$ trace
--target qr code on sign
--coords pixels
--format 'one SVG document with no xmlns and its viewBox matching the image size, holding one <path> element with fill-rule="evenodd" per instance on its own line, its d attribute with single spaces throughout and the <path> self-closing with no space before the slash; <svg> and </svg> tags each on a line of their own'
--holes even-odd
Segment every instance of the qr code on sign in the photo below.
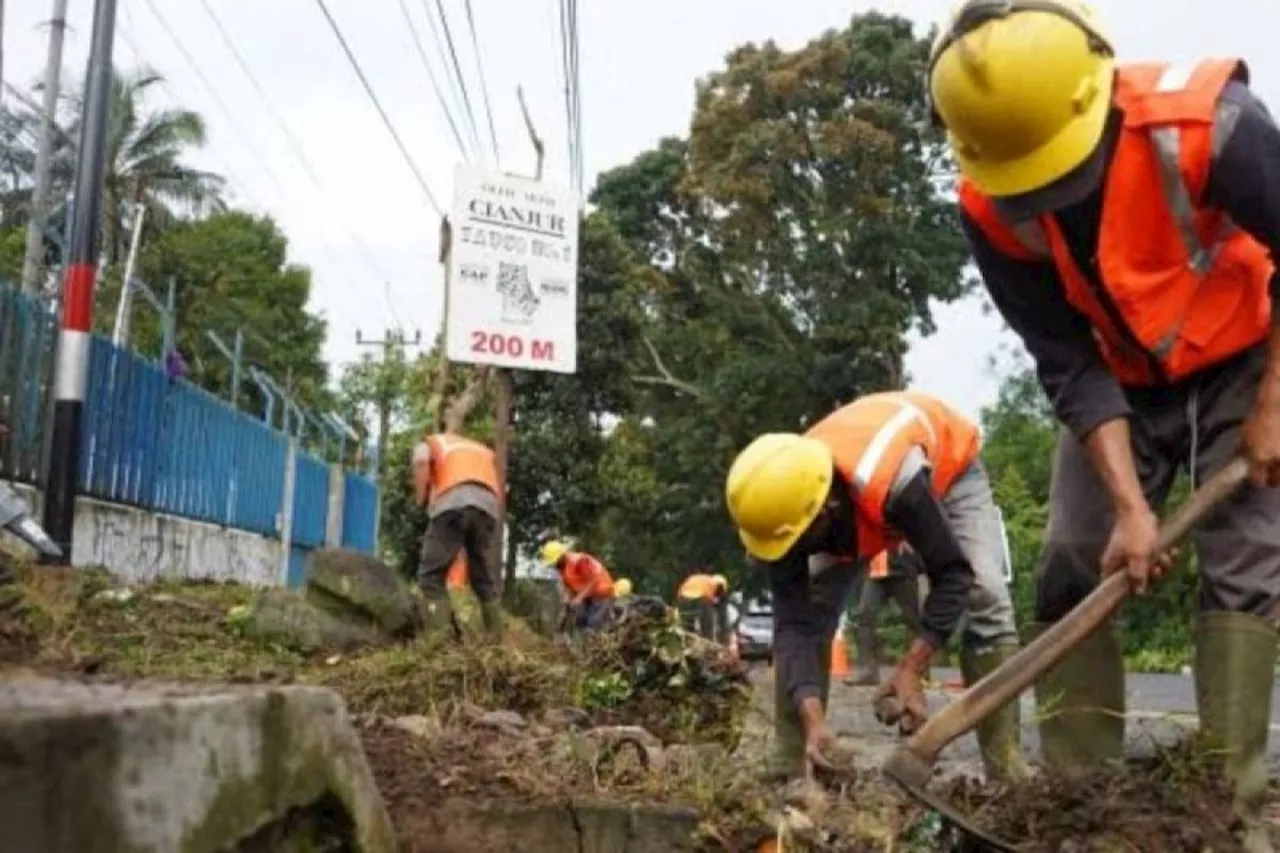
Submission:
<svg viewBox="0 0 1280 853">
<path fill-rule="evenodd" d="M 537 309 L 541 301 L 536 294 L 529 278 L 527 265 L 500 262 L 498 271 L 497 288 L 502 298 L 502 321 L 512 323 L 529 323 Z"/>
</svg>

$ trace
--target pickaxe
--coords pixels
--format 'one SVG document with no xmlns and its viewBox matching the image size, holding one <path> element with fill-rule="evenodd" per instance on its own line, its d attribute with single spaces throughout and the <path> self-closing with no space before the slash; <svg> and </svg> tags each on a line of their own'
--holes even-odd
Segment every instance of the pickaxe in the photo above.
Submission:
<svg viewBox="0 0 1280 853">
<path fill-rule="evenodd" d="M 998 850 L 1009 851 L 1017 849 L 977 827 L 942 798 L 926 790 L 936 759 L 943 749 L 1009 703 L 1065 657 L 1075 647 L 1102 627 L 1129 596 L 1131 589 L 1129 578 L 1123 571 L 1108 576 L 1070 612 L 1016 654 L 965 691 L 941 711 L 927 720 L 887 758 L 881 769 L 913 796 L 950 820 L 954 825 Z M 1165 522 L 1159 533 L 1157 553 L 1163 553 L 1175 546 L 1197 525 L 1246 481 L 1249 465 L 1241 458 L 1235 458 L 1206 482 Z"/>
</svg>

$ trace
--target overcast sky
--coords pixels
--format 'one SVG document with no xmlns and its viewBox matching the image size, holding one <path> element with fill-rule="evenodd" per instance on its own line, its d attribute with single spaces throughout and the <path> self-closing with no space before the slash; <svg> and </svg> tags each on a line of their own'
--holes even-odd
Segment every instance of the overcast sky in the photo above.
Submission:
<svg viewBox="0 0 1280 853">
<path fill-rule="evenodd" d="M 328 356 L 335 366 L 357 357 L 356 330 L 377 338 L 390 323 L 431 337 L 440 324 L 442 276 L 436 260 L 439 215 L 402 156 L 350 67 L 315 0 L 208 0 L 277 113 L 273 113 L 228 50 L 200 0 L 119 0 L 116 65 L 149 64 L 168 79 L 156 105 L 180 104 L 201 111 L 209 125 L 209 147 L 192 158 L 198 165 L 228 175 L 236 204 L 272 213 L 289 237 L 292 257 L 314 270 L 313 307 L 329 320 Z M 876 8 L 909 16 L 923 29 L 951 5 L 947 0 L 889 0 L 875 5 L 841 0 L 580 0 L 581 87 L 586 184 L 601 171 L 626 162 L 664 136 L 687 131 L 695 79 L 720 66 L 726 53 L 743 42 L 771 39 L 796 48 L 828 27 L 841 27 L 854 12 Z M 533 164 L 514 90 L 523 83 L 536 124 L 548 141 L 547 180 L 566 180 L 566 141 L 556 0 L 471 0 L 503 169 L 528 172 Z M 1280 105 L 1280 5 L 1258 0 L 1115 0 L 1098 5 L 1122 58 L 1192 61 L 1203 55 L 1241 55 L 1251 63 L 1255 89 L 1275 107 Z M 327 0 L 330 8 L 437 202 L 448 209 L 459 152 L 418 56 L 399 0 Z M 915 345 L 908 363 L 918 387 L 938 392 L 974 414 L 995 395 L 987 358 L 1011 338 L 976 299 L 938 311 L 939 333 Z M 5 80 L 27 85 L 42 73 L 51 0 L 9 0 L 6 10 L 3 71 Z M 487 152 L 488 129 L 463 0 L 442 0 Z M 65 56 L 65 84 L 80 85 L 84 75 L 92 12 L 91 0 L 70 0 L 70 23 Z M 446 80 L 425 16 L 427 0 L 404 0 L 439 80 Z M 280 127 L 282 122 L 301 145 L 305 165 Z M 161 24 L 157 8 L 181 47 Z"/>
</svg>

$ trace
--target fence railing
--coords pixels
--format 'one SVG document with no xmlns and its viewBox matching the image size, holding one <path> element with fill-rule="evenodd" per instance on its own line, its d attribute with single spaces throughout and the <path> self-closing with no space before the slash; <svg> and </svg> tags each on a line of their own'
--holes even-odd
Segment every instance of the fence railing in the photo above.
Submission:
<svg viewBox="0 0 1280 853">
<path fill-rule="evenodd" d="M 289 437 L 185 380 L 168 378 L 161 366 L 95 335 L 91 341 L 89 382 L 81 435 L 80 486 L 82 493 L 101 500 L 277 537 L 281 536 Z M 56 320 L 45 302 L 0 286 L 0 417 L 7 429 L 0 432 L 0 476 L 39 485 L 51 408 L 49 399 Z M 299 449 L 295 453 L 290 547 L 292 565 L 326 542 L 331 464 Z M 378 492 L 376 485 L 364 475 L 344 471 L 342 544 L 372 552 L 376 535 Z"/>
<path fill-rule="evenodd" d="M 57 320 L 53 307 L 46 301 L 31 297 L 0 284 L 0 477 L 34 484 L 44 468 L 44 440 L 48 433 L 45 427 L 51 417 L 53 357 Z"/>
</svg>

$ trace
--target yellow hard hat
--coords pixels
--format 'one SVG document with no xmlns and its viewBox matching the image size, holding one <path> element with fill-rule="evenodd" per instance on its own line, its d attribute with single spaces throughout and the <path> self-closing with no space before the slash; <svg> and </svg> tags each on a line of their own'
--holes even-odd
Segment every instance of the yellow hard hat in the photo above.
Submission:
<svg viewBox="0 0 1280 853">
<path fill-rule="evenodd" d="M 747 552 L 757 559 L 769 562 L 778 560 L 793 546 L 821 511 L 830 488 L 833 476 L 833 457 L 829 448 L 818 440 L 794 434 L 773 433 L 760 436 L 742 451 L 731 466 L 726 483 L 726 498 L 729 512 Z"/>
<path fill-rule="evenodd" d="M 712 576 L 713 583 L 719 586 L 723 590 L 728 591 L 728 582 L 724 575 L 717 574 Z"/>
<path fill-rule="evenodd" d="M 560 540 L 552 540 L 545 543 L 540 550 L 540 556 L 543 563 L 550 566 L 556 565 L 568 550 L 568 546 Z"/>
<path fill-rule="evenodd" d="M 1103 136 L 1110 107 L 1115 67 L 1114 53 L 1089 6 L 1077 0 L 967 0 L 955 10 L 933 46 L 930 59 L 929 88 L 935 116 L 944 124 L 961 172 L 990 196 L 1013 196 L 1040 189 L 1067 175 L 1089 157 Z"/>
<path fill-rule="evenodd" d="M 626 597 L 631 595 L 633 590 L 632 582 L 626 578 L 621 578 L 614 583 L 614 593 L 616 597 Z"/>
</svg>

